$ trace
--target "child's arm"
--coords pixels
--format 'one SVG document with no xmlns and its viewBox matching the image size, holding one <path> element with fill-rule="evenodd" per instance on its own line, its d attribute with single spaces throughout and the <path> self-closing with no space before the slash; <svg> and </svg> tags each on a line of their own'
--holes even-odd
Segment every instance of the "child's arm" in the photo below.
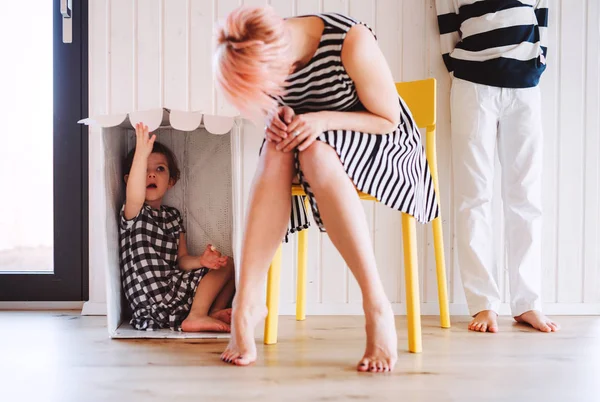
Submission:
<svg viewBox="0 0 600 402">
<path fill-rule="evenodd" d="M 450 55 L 460 40 L 460 20 L 455 5 L 455 0 L 436 0 L 436 10 L 438 18 L 438 22 L 441 38 L 441 50 L 444 62 L 449 72 L 452 73 L 454 69 L 452 63 L 452 59 Z"/>
<path fill-rule="evenodd" d="M 178 264 L 179 268 L 185 271 L 189 271 L 201 268 L 218 269 L 226 265 L 228 257 L 223 256 L 210 245 L 207 245 L 205 252 L 202 256 L 194 256 L 188 255 L 188 252 L 184 233 L 180 233 L 180 237 L 178 251 Z"/>
<path fill-rule="evenodd" d="M 535 13 L 537 18 L 539 31 L 540 35 L 540 41 L 543 54 L 544 65 L 547 55 L 547 45 L 548 47 L 547 39 L 548 23 L 549 7 L 548 0 L 538 0 L 538 1 L 535 7 Z"/>
<path fill-rule="evenodd" d="M 156 136 L 155 134 L 150 137 L 147 126 L 139 122 L 136 126 L 136 146 L 133 160 L 130 172 L 127 179 L 126 192 L 126 199 L 124 211 L 124 216 L 126 220 L 130 220 L 136 217 L 139 213 L 145 201 L 146 189 L 147 163 L 148 158 L 152 151 Z"/>
</svg>

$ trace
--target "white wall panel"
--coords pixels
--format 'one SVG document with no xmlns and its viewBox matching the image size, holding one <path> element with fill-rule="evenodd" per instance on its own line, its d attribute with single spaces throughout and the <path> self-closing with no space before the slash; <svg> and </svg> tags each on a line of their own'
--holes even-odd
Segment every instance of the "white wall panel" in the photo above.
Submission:
<svg viewBox="0 0 600 402">
<path fill-rule="evenodd" d="M 441 58 L 434 0 L 143 0 L 94 0 L 90 5 L 90 114 L 118 113 L 162 107 L 230 115 L 237 113 L 216 90 L 212 76 L 212 53 L 215 27 L 229 12 L 242 3 L 252 5 L 270 4 L 283 16 L 331 11 L 346 13 L 369 24 L 374 30 L 395 79 L 404 81 L 435 77 L 438 81 L 438 124 L 437 139 L 445 252 L 452 313 L 466 313 L 465 303 L 453 246 L 454 214 L 452 210 L 453 187 L 451 154 L 449 96 L 451 82 Z M 550 16 L 548 68 L 542 79 L 544 126 L 544 179 L 543 296 L 549 311 L 565 313 L 600 312 L 600 161 L 600 31 L 598 27 L 600 4 L 595 0 L 550 0 Z M 360 292 L 345 264 L 325 234 L 320 234 L 314 227 L 309 230 L 308 313 L 357 313 L 361 311 Z M 364 202 L 376 256 L 387 294 L 398 312 L 404 312 L 404 277 L 401 241 L 400 214 L 384 206 Z M 437 313 L 437 295 L 431 226 L 418 228 L 421 293 L 424 313 Z M 239 144 L 241 151 L 237 180 L 244 214 L 261 142 L 261 128 L 244 123 Z M 295 290 L 295 263 L 296 239 L 294 235 L 290 244 L 285 245 L 282 278 L 282 313 L 293 313 Z M 508 287 L 503 249 L 502 210 L 500 201 L 494 204 L 496 265 L 494 269 L 506 302 Z"/>
</svg>

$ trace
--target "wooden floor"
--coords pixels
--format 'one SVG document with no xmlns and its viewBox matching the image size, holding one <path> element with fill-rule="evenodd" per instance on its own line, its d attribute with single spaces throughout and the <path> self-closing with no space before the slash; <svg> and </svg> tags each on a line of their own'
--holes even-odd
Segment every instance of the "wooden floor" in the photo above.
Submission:
<svg viewBox="0 0 600 402">
<path fill-rule="evenodd" d="M 556 334 L 541 334 L 512 323 L 509 318 L 501 318 L 501 332 L 497 334 L 478 334 L 466 331 L 467 318 L 454 318 L 452 330 L 438 329 L 436 317 L 424 317 L 424 353 L 416 355 L 407 353 L 405 318 L 398 317 L 400 356 L 395 372 L 381 375 L 355 372 L 354 367 L 363 350 L 363 317 L 310 317 L 304 322 L 295 322 L 292 317 L 281 317 L 280 344 L 266 347 L 259 343 L 259 361 L 254 367 L 243 368 L 224 365 L 218 358 L 226 340 L 133 340 L 109 340 L 104 317 L 82 317 L 74 312 L 0 312 L 0 400 L 5 402 L 22 401 L 193 401 L 358 401 L 363 400 L 392 401 L 548 401 L 567 402 L 600 401 L 600 317 L 558 317 L 564 329 Z"/>
</svg>

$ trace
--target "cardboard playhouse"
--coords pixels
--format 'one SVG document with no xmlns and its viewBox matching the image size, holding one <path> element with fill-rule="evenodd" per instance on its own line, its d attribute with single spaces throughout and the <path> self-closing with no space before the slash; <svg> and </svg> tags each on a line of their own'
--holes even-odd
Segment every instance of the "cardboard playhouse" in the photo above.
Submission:
<svg viewBox="0 0 600 402">
<path fill-rule="evenodd" d="M 169 147 L 175 154 L 181 173 L 180 181 L 167 192 L 162 204 L 177 207 L 183 216 L 189 252 L 195 255 L 201 254 L 207 244 L 213 244 L 222 254 L 234 256 L 234 191 L 232 169 L 232 131 L 237 132 L 236 119 L 221 119 L 217 125 L 196 120 L 197 126 L 189 123 L 183 125 L 171 120 L 171 114 L 167 109 L 134 114 L 127 116 L 120 122 L 112 116 L 96 116 L 80 121 L 95 128 L 90 133 L 90 173 L 96 173 L 94 187 L 101 190 L 91 195 L 90 222 L 90 254 L 97 265 L 102 263 L 106 280 L 107 322 L 109 334 L 112 338 L 227 338 L 230 334 L 177 332 L 169 329 L 150 331 L 135 330 L 129 323 L 130 312 L 123 295 L 119 261 L 119 242 L 118 217 L 125 195 L 122 164 L 127 152 L 135 147 L 135 122 L 142 121 L 148 124 L 151 131 L 157 134 L 157 140 Z"/>
<path fill-rule="evenodd" d="M 178 333 L 170 330 L 154 331 L 135 331 L 128 325 L 128 312 L 123 301 L 118 254 L 118 214 L 123 203 L 125 190 L 121 164 L 128 150 L 134 146 L 134 127 L 137 122 L 144 122 L 157 137 L 175 152 L 182 174 L 180 182 L 168 193 L 164 203 L 178 208 L 183 214 L 190 253 L 200 253 L 208 242 L 238 261 L 243 210 L 242 205 L 242 154 L 244 145 L 241 132 L 250 126 L 224 97 L 216 85 L 213 60 L 216 28 L 239 2 L 216 2 L 208 0 L 196 0 L 192 2 L 150 1 L 145 3 L 100 0 L 89 3 L 88 53 L 89 79 L 89 114 L 81 123 L 89 125 L 90 283 L 106 283 L 106 309 L 109 334 L 115 338 L 228 337 L 229 335 Z M 103 294 L 105 289 L 91 286 L 89 294 Z M 99 296 L 97 305 L 104 306 Z"/>
</svg>

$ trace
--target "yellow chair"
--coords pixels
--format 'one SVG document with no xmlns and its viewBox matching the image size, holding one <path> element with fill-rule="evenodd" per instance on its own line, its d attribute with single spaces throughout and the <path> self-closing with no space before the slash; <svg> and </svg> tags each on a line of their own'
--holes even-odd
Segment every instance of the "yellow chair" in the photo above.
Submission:
<svg viewBox="0 0 600 402">
<path fill-rule="evenodd" d="M 439 196 L 439 189 L 435 142 L 436 120 L 436 80 L 432 78 L 418 81 L 396 83 L 397 91 L 408 106 L 418 127 L 426 129 L 426 154 L 433 179 L 436 192 Z M 405 272 L 409 351 L 415 353 L 422 352 L 420 308 L 416 231 L 416 218 L 402 212 L 402 229 Z M 280 289 L 281 245 L 274 256 L 269 270 L 267 282 L 267 301 L 268 313 L 265 323 L 264 344 L 273 344 L 277 342 L 278 320 L 278 306 Z M 450 327 L 442 231 L 441 216 L 433 220 L 433 230 L 441 327 L 446 328 Z M 298 252 L 296 320 L 305 320 L 308 230 L 304 230 L 298 233 Z M 300 185 L 293 185 L 291 195 L 306 195 Z M 359 192 L 360 199 L 378 201 L 371 195 Z"/>
</svg>

